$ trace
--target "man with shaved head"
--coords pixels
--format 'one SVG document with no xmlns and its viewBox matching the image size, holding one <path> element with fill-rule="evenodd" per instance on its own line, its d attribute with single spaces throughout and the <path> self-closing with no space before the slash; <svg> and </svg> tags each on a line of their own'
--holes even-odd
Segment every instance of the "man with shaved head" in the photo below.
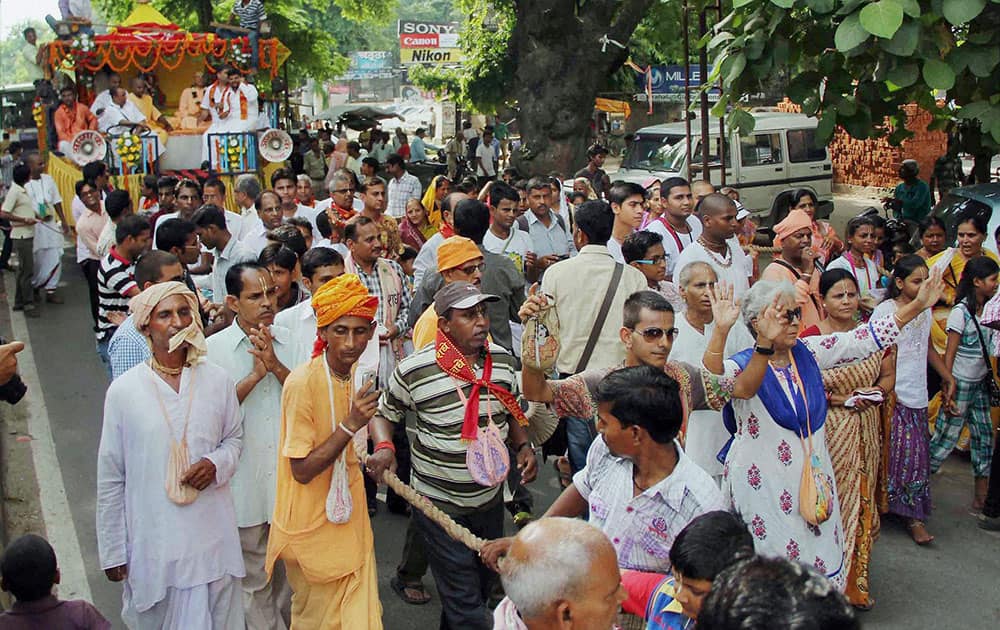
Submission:
<svg viewBox="0 0 1000 630">
<path fill-rule="evenodd" d="M 500 577 L 507 596 L 494 611 L 494 630 L 607 630 L 613 626 L 620 605 L 626 598 L 620 576 L 614 547 L 600 530 L 582 520 L 560 517 L 550 517 L 531 523 L 518 534 L 500 565 Z"/>
<path fill-rule="evenodd" d="M 749 288 L 749 281 L 752 270 L 752 263 L 740 246 L 735 236 L 738 225 L 736 219 L 737 209 L 735 203 L 727 196 L 717 193 L 712 193 L 705 196 L 698 204 L 696 211 L 702 222 L 703 230 L 696 242 L 686 247 L 677 260 L 675 269 L 682 269 L 691 262 L 700 261 L 708 263 L 715 271 L 719 280 L 734 286 L 734 298 L 740 298 Z"/>
</svg>

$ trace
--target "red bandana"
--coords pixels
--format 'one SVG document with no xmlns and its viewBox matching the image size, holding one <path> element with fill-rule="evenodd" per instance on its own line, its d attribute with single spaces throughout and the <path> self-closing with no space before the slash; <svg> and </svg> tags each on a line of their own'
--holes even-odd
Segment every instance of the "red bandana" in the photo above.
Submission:
<svg viewBox="0 0 1000 630">
<path fill-rule="evenodd" d="M 446 239 L 456 235 L 453 227 L 442 220 L 439 230 L 442 236 Z"/>
<path fill-rule="evenodd" d="M 358 214 L 352 209 L 344 209 L 335 203 L 331 203 L 327 210 L 327 215 L 330 220 L 331 224 L 338 226 L 342 229 L 347 224 L 345 223 Z"/>
<path fill-rule="evenodd" d="M 482 378 L 477 378 L 473 366 L 469 365 L 465 357 L 455 344 L 440 328 L 436 335 L 436 363 L 443 371 L 456 379 L 473 384 L 471 392 L 467 399 L 461 435 L 462 439 L 472 441 L 476 440 L 479 421 L 479 400 L 481 388 L 485 387 L 491 393 L 496 396 L 501 403 L 522 426 L 527 426 L 528 421 L 514 396 L 506 389 L 490 382 L 492 367 L 492 358 L 488 350 L 486 353 Z"/>
</svg>

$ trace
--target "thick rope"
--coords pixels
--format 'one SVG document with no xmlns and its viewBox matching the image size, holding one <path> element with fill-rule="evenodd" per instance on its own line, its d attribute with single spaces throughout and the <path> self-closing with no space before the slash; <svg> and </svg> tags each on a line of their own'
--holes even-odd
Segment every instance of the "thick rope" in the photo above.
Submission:
<svg viewBox="0 0 1000 630">
<path fill-rule="evenodd" d="M 382 476 L 382 481 L 414 508 L 417 509 L 433 522 L 441 527 L 450 537 L 463 544 L 471 550 L 478 553 L 487 541 L 474 535 L 467 529 L 458 524 L 449 516 L 437 507 L 429 500 L 400 479 L 394 473 L 387 469 Z M 367 468 L 367 461 L 370 456 L 367 452 L 368 434 L 368 428 L 364 427 L 353 436 L 350 442 L 353 446 L 358 460 L 362 465 L 362 469 Z"/>
<path fill-rule="evenodd" d="M 475 552 L 479 552 L 487 541 L 474 535 L 467 529 L 458 524 L 448 515 L 437 507 L 428 499 L 406 484 L 390 471 L 386 470 L 383 474 L 383 481 L 398 495 L 404 499 L 413 507 L 417 509 L 433 522 L 438 525 L 451 537 Z"/>
</svg>

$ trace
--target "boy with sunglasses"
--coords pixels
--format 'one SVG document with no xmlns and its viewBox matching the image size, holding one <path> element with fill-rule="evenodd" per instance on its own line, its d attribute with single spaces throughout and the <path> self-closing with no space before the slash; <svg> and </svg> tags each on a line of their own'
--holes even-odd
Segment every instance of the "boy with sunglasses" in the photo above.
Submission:
<svg viewBox="0 0 1000 630">
<path fill-rule="evenodd" d="M 662 370 L 679 384 L 685 421 L 690 409 L 705 408 L 705 395 L 698 367 L 667 361 L 676 332 L 674 309 L 660 293 L 644 290 L 632 294 L 626 299 L 623 311 L 623 324 L 619 332 L 621 343 L 625 351 L 625 360 L 621 364 L 608 368 L 588 369 L 562 380 L 546 380 L 545 375 L 526 364 L 522 366 L 523 395 L 527 400 L 554 404 L 556 416 L 567 419 L 567 423 L 580 423 L 572 427 L 567 426 L 567 437 L 571 469 L 574 473 L 582 469 L 585 464 L 588 450 L 596 435 L 597 412 L 596 393 L 598 385 L 608 374 L 623 368 L 645 365 Z M 522 323 L 538 314 L 547 301 L 546 297 L 538 292 L 535 286 L 519 312 Z"/>
</svg>

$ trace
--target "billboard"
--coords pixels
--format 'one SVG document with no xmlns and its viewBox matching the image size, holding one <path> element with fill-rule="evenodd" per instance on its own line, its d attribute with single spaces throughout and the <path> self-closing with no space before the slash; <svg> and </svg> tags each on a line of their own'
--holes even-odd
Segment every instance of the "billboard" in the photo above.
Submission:
<svg viewBox="0 0 1000 630">
<path fill-rule="evenodd" d="M 400 63 L 405 64 L 453 64 L 461 62 L 465 57 L 459 46 L 459 32 L 460 26 L 459 22 L 440 23 L 405 20 L 398 20 L 398 33 L 400 49 Z"/>
<path fill-rule="evenodd" d="M 685 70 L 684 65 L 655 65 L 650 68 L 653 102 L 683 102 L 684 98 Z M 635 96 L 636 101 L 645 100 L 646 76 L 643 74 L 636 77 L 637 94 Z M 702 81 L 699 68 L 693 64 L 691 68 L 690 87 L 698 87 Z M 711 89 L 709 93 L 710 100 L 718 100 L 718 89 Z M 708 72 L 709 76 L 713 69 L 709 66 Z M 696 98 L 694 93 L 691 98 Z"/>
<path fill-rule="evenodd" d="M 350 54 L 350 72 L 376 72 L 391 68 L 392 64 L 392 53 L 389 51 L 355 51 Z"/>
</svg>

